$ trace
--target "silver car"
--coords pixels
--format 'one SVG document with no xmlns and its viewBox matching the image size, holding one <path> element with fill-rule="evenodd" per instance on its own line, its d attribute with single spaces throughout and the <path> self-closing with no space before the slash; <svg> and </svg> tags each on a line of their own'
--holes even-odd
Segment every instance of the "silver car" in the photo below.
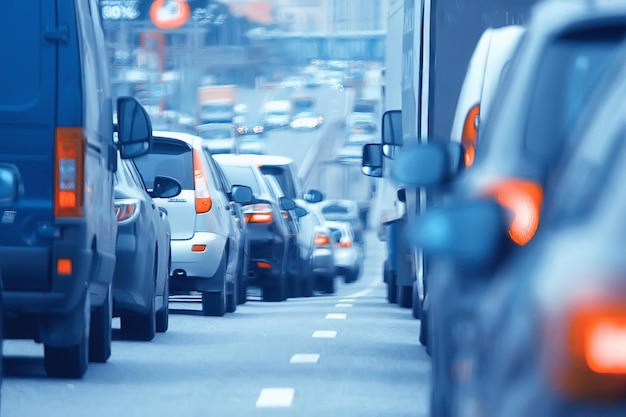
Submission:
<svg viewBox="0 0 626 417">
<path fill-rule="evenodd" d="M 344 282 L 349 283 L 355 282 L 359 277 L 363 269 L 364 257 L 364 252 L 362 246 L 356 243 L 354 233 L 351 224 L 343 221 L 326 221 L 326 225 L 330 230 L 336 242 L 334 249 L 334 258 L 337 275 L 344 276 Z"/>
<path fill-rule="evenodd" d="M 158 175 L 174 178 L 182 185 L 182 191 L 177 197 L 168 199 L 154 198 L 155 203 L 167 211 L 171 227 L 171 251 L 170 294 L 186 294 L 193 291 L 200 291 L 202 295 L 202 313 L 209 316 L 222 316 L 227 312 L 235 312 L 237 303 L 237 275 L 240 245 L 237 239 L 239 235 L 235 221 L 229 210 L 229 198 L 220 190 L 214 161 L 205 154 L 202 138 L 186 133 L 155 131 L 153 147 L 149 153 L 134 160 L 149 190 L 152 186 L 151 179 Z M 232 193 L 235 203 L 246 203 L 251 201 L 252 195 L 248 187 L 234 187 Z"/>
</svg>

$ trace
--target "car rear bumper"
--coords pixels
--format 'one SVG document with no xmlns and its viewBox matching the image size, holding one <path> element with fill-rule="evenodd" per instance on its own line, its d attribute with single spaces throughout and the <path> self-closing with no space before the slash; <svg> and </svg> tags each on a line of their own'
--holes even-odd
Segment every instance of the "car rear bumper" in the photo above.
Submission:
<svg viewBox="0 0 626 417">
<path fill-rule="evenodd" d="M 172 260 L 170 274 L 174 278 L 181 276 L 205 279 L 214 279 L 225 253 L 226 237 L 213 233 L 197 232 L 191 239 L 185 240 L 171 240 L 171 256 Z M 204 246 L 204 250 L 194 249 Z"/>
<path fill-rule="evenodd" d="M 312 269 L 314 274 L 318 275 L 335 276 L 335 263 L 332 249 L 315 249 L 313 253 L 311 263 Z"/>
</svg>

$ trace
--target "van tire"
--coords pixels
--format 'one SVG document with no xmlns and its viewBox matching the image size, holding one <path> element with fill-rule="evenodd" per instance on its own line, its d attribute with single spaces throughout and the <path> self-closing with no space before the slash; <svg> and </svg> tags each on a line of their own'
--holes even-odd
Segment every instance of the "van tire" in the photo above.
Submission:
<svg viewBox="0 0 626 417">
<path fill-rule="evenodd" d="M 90 317 L 89 353 L 89 362 L 104 363 L 109 359 L 111 353 L 112 327 L 112 289 L 109 285 L 104 303 L 92 310 Z"/>
<path fill-rule="evenodd" d="M 334 294 L 336 291 L 335 281 L 335 277 L 332 275 L 328 275 L 322 279 L 321 286 L 321 291 L 326 294 Z"/>
<path fill-rule="evenodd" d="M 89 359 L 89 343 L 88 324 L 90 320 L 90 304 L 86 293 L 82 308 L 82 337 L 78 345 L 59 347 L 44 345 L 44 368 L 48 376 L 54 378 L 60 378 L 79 379 L 83 377 L 88 367 Z M 78 311 L 73 314 L 81 314 Z"/>
<path fill-rule="evenodd" d="M 395 272 L 390 269 L 388 260 L 385 260 L 383 267 L 383 273 L 384 281 L 387 287 L 387 301 L 392 304 L 397 304 L 397 290 L 396 285 Z"/>
<path fill-rule="evenodd" d="M 404 308 L 412 308 L 413 292 L 413 285 L 397 285 L 397 303 L 399 307 Z"/>
<path fill-rule="evenodd" d="M 229 313 L 233 313 L 236 311 L 237 307 L 238 284 L 238 279 L 239 278 L 235 277 L 232 287 L 232 291 L 226 295 L 226 312 Z"/>
<path fill-rule="evenodd" d="M 421 316 L 422 306 L 422 301 L 419 296 L 419 291 L 417 283 L 417 281 L 415 281 L 412 286 L 412 315 L 415 319 L 420 320 Z"/>
</svg>

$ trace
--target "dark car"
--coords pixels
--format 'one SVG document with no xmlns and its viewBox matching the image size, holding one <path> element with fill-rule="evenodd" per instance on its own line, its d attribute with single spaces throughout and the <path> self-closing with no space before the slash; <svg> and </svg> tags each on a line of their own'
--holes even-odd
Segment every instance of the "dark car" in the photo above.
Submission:
<svg viewBox="0 0 626 417">
<path fill-rule="evenodd" d="M 509 223 L 508 240 L 494 249 L 513 245 L 512 254 L 530 242 L 541 225 L 543 200 L 549 195 L 554 168 L 572 143 L 575 122 L 585 117 L 584 107 L 603 68 L 626 34 L 626 9 L 622 3 L 599 3 L 593 7 L 582 1 L 544 3 L 536 8 L 526 33 L 506 75 L 500 82 L 488 120 L 480 137 L 475 164 L 459 181 L 452 181 L 456 174 L 449 168 L 461 166 L 463 153 L 450 144 L 434 142 L 411 150 L 403 149 L 396 156 L 393 169 L 397 180 L 402 183 L 432 187 L 436 183 L 438 191 L 449 190 L 447 198 L 434 201 L 443 205 L 474 198 L 493 198 L 514 215 L 515 220 Z M 468 268 L 465 263 L 443 262 L 433 259 L 427 263 L 426 297 L 422 305 L 422 339 L 433 358 L 432 414 L 439 416 L 455 415 L 467 382 L 456 369 L 475 369 L 475 351 L 481 341 L 476 329 L 477 308 L 482 305 L 493 281 L 494 270 L 484 268 Z M 475 241 L 465 242 L 457 236 L 463 247 L 457 246 L 453 255 L 469 258 L 480 248 Z M 488 233 L 490 222 L 477 214 L 466 220 L 481 227 L 483 233 Z M 431 251 L 443 250 L 445 242 L 439 241 Z M 420 181 L 411 181 L 417 175 Z M 426 247 L 422 241 L 418 246 Z"/>
<path fill-rule="evenodd" d="M 290 233 L 290 238 L 293 240 L 292 245 L 297 246 L 296 255 L 288 260 L 288 267 L 289 297 L 298 297 L 302 296 L 309 297 L 313 295 L 315 285 L 314 276 L 310 267 L 310 259 L 312 247 L 312 240 L 309 235 L 303 234 L 299 218 L 307 215 L 308 211 L 301 207 L 296 207 L 292 210 L 283 210 L 283 217 Z M 267 183 L 274 200 L 278 202 L 285 198 L 284 193 L 277 180 L 274 176 L 264 174 L 263 176 Z"/>
<path fill-rule="evenodd" d="M 164 332 L 168 330 L 169 316 L 168 302 L 169 294 L 170 240 L 170 227 L 165 210 L 158 208 L 146 190 L 143 181 L 134 164 L 131 160 L 118 159 L 118 168 L 114 176 L 115 186 L 115 212 L 118 225 L 115 272 L 113 278 L 113 317 L 120 317 L 122 338 L 126 339 L 150 341 L 154 338 L 155 332 Z M 173 198 L 181 192 L 181 186 L 176 180 L 165 177 L 158 177 L 154 180 L 160 185 L 156 189 L 168 189 L 160 197 Z"/>
<path fill-rule="evenodd" d="M 262 297 L 264 301 L 282 301 L 288 298 L 289 290 L 288 273 L 289 259 L 296 259 L 298 246 L 294 244 L 294 237 L 283 217 L 283 211 L 295 209 L 295 203 L 290 199 L 282 198 L 280 202 L 276 201 L 263 175 L 256 165 L 242 155 L 218 154 L 213 157 L 223 170 L 230 185 L 244 185 L 250 187 L 254 198 L 252 203 L 242 206 L 247 225 L 249 244 L 248 285 L 260 287 L 262 291 Z"/>
</svg>

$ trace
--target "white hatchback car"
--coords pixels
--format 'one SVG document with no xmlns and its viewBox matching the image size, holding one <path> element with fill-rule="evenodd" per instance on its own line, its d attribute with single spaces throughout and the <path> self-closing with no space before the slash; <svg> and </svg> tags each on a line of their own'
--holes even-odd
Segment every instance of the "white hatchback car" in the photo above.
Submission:
<svg viewBox="0 0 626 417">
<path fill-rule="evenodd" d="M 325 224 L 329 229 L 333 236 L 335 242 L 334 255 L 336 274 L 344 277 L 344 282 L 349 283 L 357 281 L 363 269 L 364 257 L 364 252 L 362 246 L 356 243 L 354 233 L 350 223 L 339 221 L 326 221 Z"/>
<path fill-rule="evenodd" d="M 210 152 L 214 154 L 219 153 L 235 153 L 236 151 L 237 130 L 235 125 L 231 123 L 209 123 L 196 126 L 197 133 L 205 142 Z"/>
<path fill-rule="evenodd" d="M 204 315 L 221 316 L 226 312 L 234 312 L 237 304 L 239 248 L 239 230 L 230 211 L 230 199 L 221 191 L 215 161 L 207 155 L 203 147 L 203 140 L 198 136 L 177 132 L 154 131 L 154 144 L 148 154 L 134 160 L 149 190 L 153 185 L 151 181 L 156 175 L 174 178 L 182 185 L 182 192 L 174 198 L 154 198 L 155 203 L 167 211 L 171 229 L 171 250 L 170 295 L 183 294 L 198 290 L 202 295 L 202 311 Z M 246 204 L 252 201 L 252 192 L 248 187 L 236 186 L 230 191 L 235 203 Z"/>
</svg>

